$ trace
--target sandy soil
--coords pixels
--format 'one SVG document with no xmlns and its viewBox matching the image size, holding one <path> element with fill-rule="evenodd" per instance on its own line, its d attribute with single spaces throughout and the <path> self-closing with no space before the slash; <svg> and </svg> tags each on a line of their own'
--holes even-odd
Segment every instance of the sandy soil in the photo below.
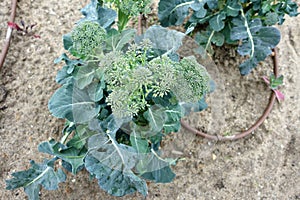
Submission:
<svg viewBox="0 0 300 200">
<path fill-rule="evenodd" d="M 285 85 L 281 88 L 287 99 L 281 104 L 276 104 L 270 116 L 261 127 L 248 138 L 232 142 L 213 142 L 198 137 L 184 130 L 169 136 L 164 143 L 164 150 L 174 157 L 179 156 L 184 158 L 173 168 L 178 177 L 170 184 L 150 184 L 148 199 L 155 200 L 176 199 L 180 200 L 217 199 L 300 199 L 300 75 L 300 69 L 297 65 L 300 61 L 300 15 L 296 18 L 287 19 L 285 24 L 281 27 L 282 38 L 279 48 L 280 71 L 285 77 Z M 0 74 L 0 186 L 0 199 L 6 200 L 21 199 L 27 199 L 22 189 L 11 191 L 5 191 L 5 179 L 9 178 L 12 172 L 27 169 L 30 158 L 40 162 L 44 155 L 37 152 L 37 145 L 50 137 L 59 138 L 63 122 L 52 117 L 47 108 L 47 101 L 58 86 L 54 79 L 57 72 L 61 66 L 53 64 L 53 60 L 63 52 L 61 36 L 70 31 L 73 25 L 81 16 L 79 10 L 89 1 L 85 0 L 45 0 L 33 1 L 19 0 L 16 22 L 22 19 L 27 23 L 38 23 L 35 33 L 41 35 L 41 40 L 19 35 L 14 32 L 11 46 L 8 56 Z M 211 133 L 234 133 L 250 126 L 261 113 L 267 103 L 270 92 L 260 77 L 271 72 L 271 63 L 270 58 L 248 76 L 240 77 L 237 66 L 240 60 L 231 49 L 224 48 L 216 51 L 215 60 L 217 67 L 210 69 L 222 84 L 221 89 L 226 92 L 222 94 L 215 93 L 213 97 L 207 98 L 211 108 L 202 113 L 193 113 L 187 119 L 191 125 Z M 58 191 L 41 191 L 41 200 L 60 199 L 76 200 L 109 199 L 120 199 L 135 200 L 144 198 L 138 194 L 131 195 L 121 198 L 115 198 L 108 195 L 100 189 L 95 181 L 90 181 L 87 172 L 82 172 L 75 176 L 69 175 L 67 182 L 61 185 Z M 0 0 L 0 39 L 1 45 L 5 37 L 6 27 L 10 11 L 10 0 Z"/>
</svg>

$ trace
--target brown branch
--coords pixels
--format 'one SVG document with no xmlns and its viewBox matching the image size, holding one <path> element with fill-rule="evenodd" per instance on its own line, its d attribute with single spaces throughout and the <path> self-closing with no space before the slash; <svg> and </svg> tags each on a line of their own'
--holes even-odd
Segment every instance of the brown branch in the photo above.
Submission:
<svg viewBox="0 0 300 200">
<path fill-rule="evenodd" d="M 182 127 L 195 134 L 203 137 L 207 139 L 214 140 L 222 141 L 235 140 L 246 137 L 259 127 L 269 115 L 272 109 L 276 99 L 276 96 L 274 92 L 272 92 L 270 97 L 269 102 L 261 117 L 247 130 L 237 134 L 229 136 L 214 135 L 210 135 L 202 132 L 192 127 L 187 123 L 183 120 L 181 120 L 181 123 Z M 278 56 L 277 49 L 273 49 L 273 51 L 274 55 L 272 56 L 273 60 L 273 70 L 275 77 L 278 77 Z"/>
<path fill-rule="evenodd" d="M 3 48 L 2 49 L 0 56 L 0 71 L 4 63 L 8 50 L 10 45 L 11 37 L 13 29 L 12 28 L 8 26 L 7 32 Z M 12 0 L 11 7 L 12 5 L 10 18 L 9 20 L 10 22 L 14 22 L 16 14 L 17 0 Z"/>
</svg>

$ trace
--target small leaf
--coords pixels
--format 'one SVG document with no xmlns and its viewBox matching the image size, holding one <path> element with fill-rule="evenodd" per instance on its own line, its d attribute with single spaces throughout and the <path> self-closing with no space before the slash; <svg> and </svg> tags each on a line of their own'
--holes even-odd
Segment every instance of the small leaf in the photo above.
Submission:
<svg viewBox="0 0 300 200">
<path fill-rule="evenodd" d="M 79 167 L 80 168 L 84 164 L 83 160 L 86 154 L 85 151 L 82 151 L 77 149 L 73 147 L 68 147 L 56 141 L 52 139 L 50 141 L 41 143 L 38 147 L 38 150 L 41 152 L 50 154 L 55 156 L 72 165 L 72 173 L 75 174 L 77 173 Z"/>
<path fill-rule="evenodd" d="M 85 66 L 81 66 L 78 71 L 74 77 L 76 81 L 77 87 L 82 90 L 83 89 L 87 86 L 93 81 L 95 74 L 96 68 L 97 70 L 97 65 L 93 64 L 94 63 L 89 63 L 89 64 Z"/>
<path fill-rule="evenodd" d="M 209 20 L 210 27 L 215 31 L 217 31 L 217 32 L 222 30 L 224 28 L 225 24 L 223 20 L 227 19 L 226 18 L 226 14 L 223 12 L 221 12 L 221 13 L 213 17 Z"/>
<path fill-rule="evenodd" d="M 57 72 L 56 78 L 56 82 L 60 84 L 65 84 L 69 82 L 73 77 L 71 74 L 68 74 L 69 66 L 64 66 L 62 69 Z"/>
<path fill-rule="evenodd" d="M 170 162 L 167 161 L 163 159 L 156 154 L 152 148 L 151 153 L 145 154 L 144 155 L 138 164 L 137 167 L 138 172 L 142 174 L 142 177 L 156 182 L 157 183 L 166 183 L 170 182 L 175 178 L 175 174 L 172 171 L 170 167 Z"/>
<path fill-rule="evenodd" d="M 85 125 L 78 125 L 75 130 L 76 130 L 74 137 L 68 141 L 67 146 L 72 147 L 73 147 L 79 150 L 83 148 L 86 145 L 87 141 L 91 136 L 96 134 L 96 133 L 88 129 L 89 128 Z"/>
<path fill-rule="evenodd" d="M 225 40 L 225 36 L 220 32 L 214 32 L 213 36 L 212 37 L 211 42 L 218 46 L 222 46 L 224 44 Z"/>
<path fill-rule="evenodd" d="M 20 187 L 24 187 L 24 189 L 30 200 L 31 199 L 39 199 L 39 195 L 40 187 L 42 186 L 47 190 L 54 190 L 58 189 L 58 184 L 65 181 L 66 180 L 66 176 L 64 172 L 60 169 L 59 168 L 56 172 L 53 167 L 54 163 L 54 160 L 46 160 L 41 164 L 37 164 L 33 161 L 30 161 L 31 167 L 30 169 L 23 171 L 12 173 L 13 178 L 9 180 L 6 180 L 6 189 L 8 190 L 12 190 Z"/>
<path fill-rule="evenodd" d="M 282 93 L 277 89 L 272 91 L 276 92 L 275 93 L 276 97 L 279 102 L 283 101 L 285 98 L 284 94 Z"/>
<path fill-rule="evenodd" d="M 64 49 L 69 51 L 72 46 L 73 46 L 73 43 L 70 32 L 69 34 L 67 34 L 63 35 L 63 43 Z"/>
<path fill-rule="evenodd" d="M 270 12 L 266 14 L 266 19 L 265 17 L 264 23 L 269 26 L 275 25 L 277 23 L 278 19 L 278 14 L 274 12 Z"/>
<path fill-rule="evenodd" d="M 166 113 L 164 112 L 164 108 L 160 106 L 156 105 L 149 107 L 148 109 L 143 115 L 145 119 L 149 122 L 150 132 L 148 135 L 149 137 L 149 134 L 154 135 L 161 131 L 162 130 L 164 126 L 164 122 L 166 121 Z"/>
<path fill-rule="evenodd" d="M 276 78 L 274 74 L 273 73 L 270 77 L 270 85 L 271 89 L 276 89 L 281 85 L 283 84 L 283 77 L 284 79 L 283 75 L 280 76 Z"/>
<path fill-rule="evenodd" d="M 7 26 L 18 31 L 23 31 L 23 29 L 19 27 L 16 23 L 12 22 L 8 22 L 7 24 L 9 25 Z"/>
<path fill-rule="evenodd" d="M 166 27 L 174 25 L 181 25 L 186 17 L 187 17 L 189 12 L 189 8 L 192 3 L 193 5 L 195 1 L 185 0 L 161 0 L 159 1 L 158 10 L 158 14 L 159 20 L 162 26 Z"/>
<path fill-rule="evenodd" d="M 163 52 L 168 52 L 165 54 L 171 54 L 176 52 L 182 44 L 183 37 L 187 36 L 183 33 L 174 30 L 170 30 L 166 28 L 161 27 L 161 26 L 154 25 L 147 29 L 147 30 L 143 36 L 143 39 L 149 39 L 151 42 L 153 49 L 160 50 Z"/>
<path fill-rule="evenodd" d="M 116 34 L 112 34 L 111 36 L 106 39 L 106 45 L 107 43 L 106 49 L 110 51 L 121 51 L 124 47 L 127 44 L 133 39 L 136 33 L 136 30 L 132 29 L 127 29 L 121 32 L 122 33 L 117 32 Z"/>
<path fill-rule="evenodd" d="M 183 111 L 181 106 L 177 105 L 178 106 L 171 107 L 165 110 L 166 115 L 166 119 L 163 125 L 164 133 L 178 132 L 181 126 L 180 121 L 180 120 L 183 116 Z"/>
<path fill-rule="evenodd" d="M 96 102 L 101 100 L 103 97 L 103 89 L 105 88 L 104 81 L 102 82 L 94 82 L 87 87 L 89 96 L 91 99 L 92 100 Z"/>
<path fill-rule="evenodd" d="M 84 16 L 86 16 L 77 23 L 81 23 L 85 21 L 95 21 L 99 23 L 104 29 L 108 28 L 112 25 L 115 20 L 117 16 L 117 13 L 113 10 L 108 8 L 104 8 L 99 4 L 97 0 L 91 0 L 91 3 L 89 4 L 81 10 L 81 11 Z"/>
<path fill-rule="evenodd" d="M 231 16 L 234 17 L 238 16 L 239 13 L 242 8 L 242 5 L 238 2 L 234 0 L 229 0 L 227 3 L 226 8 L 226 12 L 227 16 Z"/>
</svg>

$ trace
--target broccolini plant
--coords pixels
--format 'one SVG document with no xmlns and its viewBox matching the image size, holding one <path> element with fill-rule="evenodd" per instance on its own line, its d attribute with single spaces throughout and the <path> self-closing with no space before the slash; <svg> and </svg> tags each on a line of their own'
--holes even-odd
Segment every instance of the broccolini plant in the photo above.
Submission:
<svg viewBox="0 0 300 200">
<path fill-rule="evenodd" d="M 267 56 L 271 54 L 271 49 L 278 45 L 280 38 L 280 31 L 271 25 L 277 24 L 281 25 L 284 21 L 285 14 L 292 16 L 298 16 L 298 7 L 297 3 L 291 0 L 214 0 L 160 0 L 159 5 L 159 11 L 158 15 L 162 26 L 166 27 L 168 26 L 181 25 L 186 21 L 186 32 L 190 33 L 196 30 L 196 39 L 207 51 L 211 51 L 211 44 L 218 46 L 222 46 L 226 44 L 234 45 L 238 46 L 237 51 L 240 55 L 248 57 L 240 66 L 240 71 L 242 75 L 249 74 L 252 69 L 256 67 L 259 62 L 264 60 Z"/>
<path fill-rule="evenodd" d="M 166 134 L 180 130 L 180 119 L 192 109 L 196 111 L 203 109 L 205 94 L 211 91 L 210 83 L 211 79 L 204 67 L 199 64 L 194 57 L 181 58 L 176 52 L 181 45 L 185 34 L 157 26 L 152 26 L 141 36 L 136 36 L 134 29 L 116 30 L 112 26 L 115 22 L 116 12 L 93 0 L 82 11 L 85 18 L 81 19 L 70 33 L 63 36 L 64 48 L 76 59 L 72 59 L 65 53 L 54 62 L 64 61 L 65 65 L 57 74 L 56 81 L 62 85 L 53 95 L 48 104 L 49 110 L 55 117 L 66 119 L 66 124 L 60 141 L 50 140 L 42 143 L 37 147 L 40 152 L 52 155 L 52 159 L 47 159 L 42 163 L 31 162 L 31 168 L 27 170 L 13 173 L 13 178 L 6 181 L 8 190 L 23 187 L 29 199 L 39 199 L 39 188 L 43 187 L 48 190 L 58 189 L 58 184 L 66 180 L 66 170 L 75 174 L 84 168 L 96 179 L 102 189 L 115 196 L 123 196 L 137 191 L 146 196 L 148 191 L 146 181 L 152 181 L 158 183 L 164 183 L 172 181 L 175 176 L 170 166 L 176 163 L 176 159 L 162 158 L 160 150 L 160 144 Z M 61 167 L 56 161 L 61 160 Z"/>
</svg>

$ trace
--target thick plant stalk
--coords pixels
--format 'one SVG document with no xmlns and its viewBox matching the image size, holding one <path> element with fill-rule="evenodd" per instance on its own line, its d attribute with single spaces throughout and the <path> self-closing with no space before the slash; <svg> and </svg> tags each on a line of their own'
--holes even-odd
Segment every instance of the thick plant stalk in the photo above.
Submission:
<svg viewBox="0 0 300 200">
<path fill-rule="evenodd" d="M 7 32 L 3 48 L 2 49 L 0 57 L 0 71 L 4 63 L 8 50 L 10 45 L 11 37 L 13 29 L 12 28 L 8 26 Z M 10 22 L 14 22 L 16 14 L 17 0 L 12 0 L 11 7 L 12 5 L 10 18 L 9 20 Z"/>
<path fill-rule="evenodd" d="M 213 140 L 224 141 L 235 140 L 246 137 L 259 127 L 264 121 L 267 118 L 271 111 L 275 102 L 276 98 L 275 92 L 272 91 L 269 101 L 269 102 L 261 117 L 247 130 L 237 134 L 229 136 L 214 135 L 210 135 L 202 132 L 192 127 L 187 123 L 183 120 L 181 120 L 181 123 L 182 127 L 195 134 L 203 137 L 207 139 Z M 272 57 L 273 59 L 273 72 L 276 78 L 277 76 L 278 78 L 278 56 L 277 49 L 273 49 L 273 53 L 274 53 Z"/>
</svg>

